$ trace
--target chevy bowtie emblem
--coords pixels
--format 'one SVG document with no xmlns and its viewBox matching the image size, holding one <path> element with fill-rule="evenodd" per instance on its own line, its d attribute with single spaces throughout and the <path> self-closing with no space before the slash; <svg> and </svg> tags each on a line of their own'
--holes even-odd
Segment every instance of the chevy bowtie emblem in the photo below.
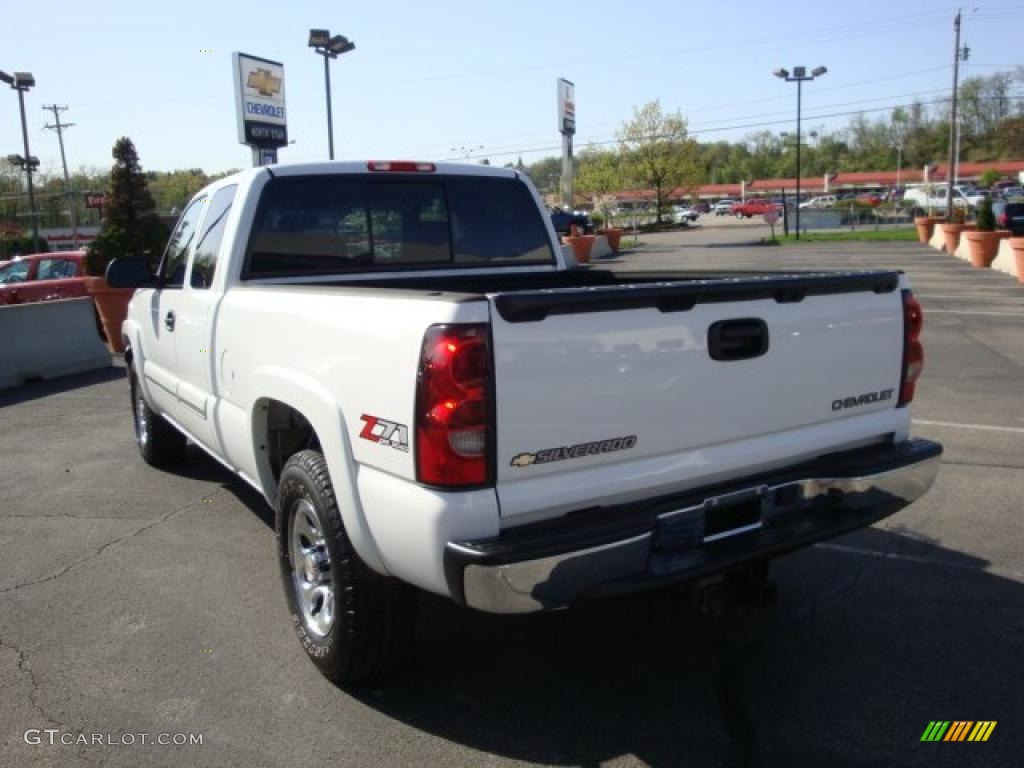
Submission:
<svg viewBox="0 0 1024 768">
<path fill-rule="evenodd" d="M 281 78 L 275 77 L 270 70 L 259 68 L 254 71 L 250 72 L 247 79 L 246 86 L 253 89 L 263 96 L 270 97 L 280 92 L 281 86 Z"/>
</svg>

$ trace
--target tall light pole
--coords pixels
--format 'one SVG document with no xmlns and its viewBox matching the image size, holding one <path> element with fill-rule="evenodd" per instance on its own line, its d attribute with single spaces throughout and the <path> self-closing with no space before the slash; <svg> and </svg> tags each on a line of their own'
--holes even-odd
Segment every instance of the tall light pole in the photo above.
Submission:
<svg viewBox="0 0 1024 768">
<path fill-rule="evenodd" d="M 957 107 L 958 91 L 959 63 L 963 55 L 960 45 L 961 19 L 961 14 L 959 10 L 954 20 L 955 36 L 953 77 L 951 106 L 949 144 L 949 159 L 947 175 L 947 222 L 954 222 L 954 201 L 953 194 L 955 181 L 958 150 Z"/>
<path fill-rule="evenodd" d="M 342 35 L 331 35 L 327 29 L 311 29 L 308 42 L 309 47 L 313 48 L 317 54 L 322 55 L 324 59 L 328 135 L 329 160 L 334 160 L 334 150 L 333 127 L 329 64 L 329 60 L 355 49 L 355 44 Z"/>
<path fill-rule="evenodd" d="M 24 93 L 36 85 L 33 75 L 27 72 L 15 72 L 12 76 L 0 70 L 0 80 L 18 92 L 24 148 L 24 167 L 26 174 L 32 224 L 33 238 L 33 249 L 38 252 L 39 246 L 38 221 L 34 193 L 32 174 L 34 168 L 29 146 L 24 100 Z"/>
<path fill-rule="evenodd" d="M 898 142 L 894 145 L 897 152 L 897 168 L 896 183 L 897 193 L 900 187 L 901 165 L 903 146 L 902 142 Z"/>
<path fill-rule="evenodd" d="M 799 241 L 800 233 L 800 203 L 801 181 L 801 117 L 802 95 L 802 82 L 812 80 L 827 73 L 827 68 L 823 66 L 816 67 L 808 75 L 804 66 L 798 66 L 793 68 L 792 76 L 785 68 L 780 68 L 773 71 L 774 75 L 788 82 L 797 82 L 797 96 L 796 149 L 796 238 Z"/>
</svg>

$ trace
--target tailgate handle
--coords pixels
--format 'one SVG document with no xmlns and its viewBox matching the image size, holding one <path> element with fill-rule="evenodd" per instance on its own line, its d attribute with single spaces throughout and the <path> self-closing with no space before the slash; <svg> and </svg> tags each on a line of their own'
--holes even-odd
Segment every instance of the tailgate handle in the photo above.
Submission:
<svg viewBox="0 0 1024 768">
<path fill-rule="evenodd" d="M 718 361 L 733 361 L 749 359 L 761 356 L 769 349 L 769 334 L 767 326 L 763 320 L 755 318 L 744 318 L 719 321 L 710 326 L 708 334 L 708 348 L 711 358 Z"/>
</svg>

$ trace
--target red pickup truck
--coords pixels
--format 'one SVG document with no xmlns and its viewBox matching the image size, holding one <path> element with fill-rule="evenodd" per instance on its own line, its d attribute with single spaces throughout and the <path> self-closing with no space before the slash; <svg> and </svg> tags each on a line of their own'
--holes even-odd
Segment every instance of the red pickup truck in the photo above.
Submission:
<svg viewBox="0 0 1024 768">
<path fill-rule="evenodd" d="M 750 218 L 754 216 L 760 216 L 771 210 L 775 210 L 781 207 L 777 204 L 765 199 L 753 199 L 740 203 L 736 203 L 730 208 L 730 212 L 738 218 Z"/>
<path fill-rule="evenodd" d="M 83 251 L 69 251 L 27 255 L 0 266 L 0 305 L 80 297 L 86 296 Z"/>
</svg>

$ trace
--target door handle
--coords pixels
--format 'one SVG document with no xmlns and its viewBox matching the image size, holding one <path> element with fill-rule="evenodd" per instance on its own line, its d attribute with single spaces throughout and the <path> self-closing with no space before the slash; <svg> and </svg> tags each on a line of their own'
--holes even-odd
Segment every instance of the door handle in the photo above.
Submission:
<svg viewBox="0 0 1024 768">
<path fill-rule="evenodd" d="M 754 358 L 762 355 L 768 350 L 770 338 L 767 326 L 764 320 L 753 318 L 718 321 L 710 326 L 708 334 L 708 350 L 712 359 L 719 361 L 734 361 Z"/>
<path fill-rule="evenodd" d="M 166 314 L 164 321 L 165 326 L 167 330 L 173 332 L 175 327 L 175 314 L 173 309 Z"/>
</svg>

